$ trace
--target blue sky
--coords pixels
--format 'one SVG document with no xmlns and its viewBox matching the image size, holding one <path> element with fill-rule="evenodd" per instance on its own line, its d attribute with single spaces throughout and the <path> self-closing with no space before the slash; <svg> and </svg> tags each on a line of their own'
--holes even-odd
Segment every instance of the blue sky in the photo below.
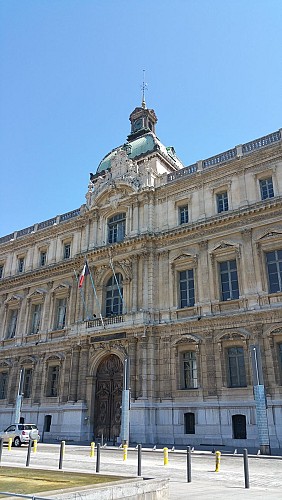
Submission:
<svg viewBox="0 0 282 500">
<path fill-rule="evenodd" d="M 237 145 L 265 135 L 282 127 L 282 0 L 100 0 L 1 0 L 0 5 L 0 158 L 2 186 L 0 200 L 0 236 L 77 208 L 84 203 L 90 172 L 95 172 L 100 161 L 108 151 L 124 143 L 130 130 L 128 118 L 132 110 L 141 103 L 142 70 L 146 68 L 147 106 L 154 109 L 158 117 L 157 135 L 166 146 L 174 146 L 178 155 L 186 166 Z"/>
</svg>

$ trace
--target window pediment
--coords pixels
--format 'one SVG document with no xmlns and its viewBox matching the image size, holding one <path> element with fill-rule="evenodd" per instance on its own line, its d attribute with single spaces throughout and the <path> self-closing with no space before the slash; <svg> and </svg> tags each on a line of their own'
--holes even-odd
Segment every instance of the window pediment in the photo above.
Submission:
<svg viewBox="0 0 282 500">
<path fill-rule="evenodd" d="M 11 306 L 13 305 L 17 305 L 17 307 L 22 300 L 23 300 L 24 296 L 19 294 L 13 294 L 12 296 L 5 301 L 5 305 Z"/>
<path fill-rule="evenodd" d="M 192 344 L 195 346 L 201 343 L 202 341 L 202 340 L 199 336 L 191 334 L 189 334 L 181 336 L 181 338 L 178 338 L 173 341 L 172 344 L 173 347 L 177 347 L 189 344 L 191 345 Z"/>
<path fill-rule="evenodd" d="M 260 241 L 267 240 L 271 238 L 275 238 L 279 237 L 281 240 L 282 234 L 282 232 L 276 231 L 271 231 L 273 232 L 268 232 L 264 234 L 264 235 L 260 237 L 258 241 Z"/>
<path fill-rule="evenodd" d="M 32 292 L 26 297 L 29 299 L 42 299 L 47 292 L 47 290 L 38 288 Z"/>
<path fill-rule="evenodd" d="M 52 291 L 53 294 L 61 294 L 69 292 L 71 285 L 68 283 L 61 283 L 53 288 Z"/>
<path fill-rule="evenodd" d="M 198 257 L 199 256 L 186 253 L 185 254 L 183 253 L 178 256 L 172 261 L 171 262 L 171 267 L 176 269 L 180 269 L 184 267 L 190 266 L 195 267 L 197 264 Z"/>
</svg>

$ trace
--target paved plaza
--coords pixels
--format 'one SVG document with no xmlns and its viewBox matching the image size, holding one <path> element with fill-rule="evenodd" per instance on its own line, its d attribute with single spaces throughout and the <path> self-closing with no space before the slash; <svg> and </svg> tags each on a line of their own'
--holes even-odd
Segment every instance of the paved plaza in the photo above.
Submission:
<svg viewBox="0 0 282 500">
<path fill-rule="evenodd" d="M 183 450 L 169 451 L 169 465 L 163 466 L 163 454 L 162 450 L 142 449 L 142 477 L 170 478 L 170 498 L 176 500 L 194 498 L 219 498 L 232 499 L 236 497 L 258 499 L 266 498 L 282 500 L 282 457 L 249 456 L 250 488 L 245 490 L 243 460 L 242 455 L 222 455 L 220 471 L 215 473 L 215 456 L 209 452 L 192 452 L 192 482 L 187 484 L 187 469 L 186 452 Z M 123 461 L 123 450 L 106 447 L 101 449 L 101 461 L 100 472 L 126 476 L 137 476 L 137 450 L 133 448 L 129 449 L 126 462 Z M 90 446 L 76 446 L 67 444 L 62 469 L 89 472 L 96 472 L 96 449 L 94 458 L 90 458 Z M 39 443 L 37 453 L 32 453 L 30 463 L 31 467 L 58 469 L 60 444 L 47 444 Z M 9 465 L 25 467 L 27 451 L 27 447 L 9 450 L 4 446 L 2 458 L 2 465 Z"/>
</svg>

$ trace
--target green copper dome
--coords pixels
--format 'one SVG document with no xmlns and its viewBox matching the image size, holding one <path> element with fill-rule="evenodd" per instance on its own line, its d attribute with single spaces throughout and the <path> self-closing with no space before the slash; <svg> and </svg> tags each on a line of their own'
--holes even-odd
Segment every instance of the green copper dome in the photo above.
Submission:
<svg viewBox="0 0 282 500">
<path fill-rule="evenodd" d="M 127 153 L 127 154 L 130 159 L 134 159 L 145 154 L 153 151 L 159 147 L 159 142 L 152 132 L 147 134 L 142 136 L 132 141 L 128 142 L 123 145 L 113 150 L 105 156 L 98 166 L 97 173 L 109 169 L 111 165 L 111 161 L 115 155 L 118 150 L 124 149 Z"/>
</svg>

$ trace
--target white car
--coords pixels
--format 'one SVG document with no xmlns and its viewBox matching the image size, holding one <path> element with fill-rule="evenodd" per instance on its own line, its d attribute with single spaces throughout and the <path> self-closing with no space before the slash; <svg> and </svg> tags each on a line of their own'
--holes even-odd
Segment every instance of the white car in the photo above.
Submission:
<svg viewBox="0 0 282 500">
<path fill-rule="evenodd" d="M 18 423 L 10 425 L 7 429 L 0 433 L 0 438 L 3 439 L 3 442 L 6 443 L 8 442 L 9 438 L 12 438 L 12 442 L 13 446 L 18 447 L 22 444 L 27 444 L 30 439 L 39 441 L 40 437 L 37 426 L 34 424 L 22 424 Z"/>
</svg>

